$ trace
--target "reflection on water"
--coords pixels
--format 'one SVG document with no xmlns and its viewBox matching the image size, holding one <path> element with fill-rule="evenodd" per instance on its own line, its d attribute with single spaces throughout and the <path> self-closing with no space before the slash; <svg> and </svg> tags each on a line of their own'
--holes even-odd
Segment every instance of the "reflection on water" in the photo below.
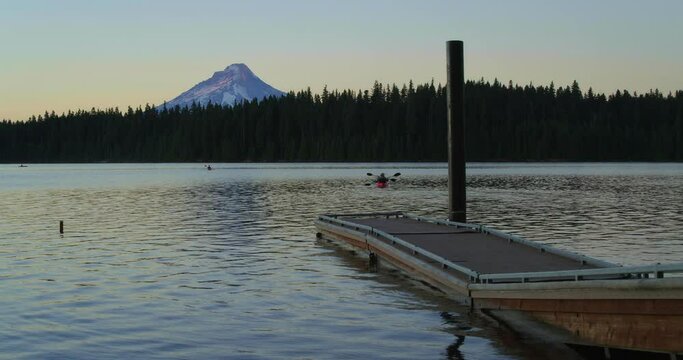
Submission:
<svg viewBox="0 0 683 360">
<path fill-rule="evenodd" d="M 366 260 L 332 244 L 315 241 L 313 219 L 322 213 L 406 210 L 419 214 L 445 218 L 447 191 L 444 164 L 322 164 L 247 165 L 217 164 L 211 173 L 193 164 L 129 165 L 34 165 L 23 169 L 0 165 L 0 342 L 0 353 L 10 358 L 93 358 L 220 358 L 251 359 L 296 358 L 364 358 L 535 359 L 535 343 L 470 312 L 468 308 L 397 271 L 373 269 Z M 473 164 L 468 171 L 469 219 L 523 236 L 619 263 L 683 261 L 683 165 L 672 164 L 551 164 Z M 365 186 L 365 171 L 403 172 L 400 180 L 384 191 Z M 58 220 L 65 221 L 65 235 L 58 235 Z"/>
<path fill-rule="evenodd" d="M 460 347 L 464 344 L 465 338 L 465 336 L 460 335 L 456 335 L 456 339 L 452 344 L 448 346 L 446 351 L 447 357 L 447 359 L 452 360 L 458 360 L 465 359 L 461 351 L 460 352 Z"/>
</svg>

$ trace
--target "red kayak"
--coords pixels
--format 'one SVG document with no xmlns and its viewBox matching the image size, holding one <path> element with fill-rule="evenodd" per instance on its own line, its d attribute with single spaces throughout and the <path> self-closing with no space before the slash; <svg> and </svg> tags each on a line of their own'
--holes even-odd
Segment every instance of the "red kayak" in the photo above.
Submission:
<svg viewBox="0 0 683 360">
<path fill-rule="evenodd" d="M 370 176 L 375 177 L 375 184 L 376 188 L 387 188 L 389 184 L 389 181 L 396 181 L 396 177 L 400 176 L 402 174 L 400 173 L 396 173 L 388 178 L 386 177 L 384 173 L 382 173 L 378 176 L 368 172 L 367 175 Z M 366 183 L 365 186 L 369 186 L 373 183 Z"/>
</svg>

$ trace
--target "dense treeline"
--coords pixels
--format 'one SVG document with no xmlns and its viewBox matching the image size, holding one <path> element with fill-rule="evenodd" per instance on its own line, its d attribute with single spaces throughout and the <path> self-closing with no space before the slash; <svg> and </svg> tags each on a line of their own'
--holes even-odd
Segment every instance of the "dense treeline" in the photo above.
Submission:
<svg viewBox="0 0 683 360">
<path fill-rule="evenodd" d="M 74 162 L 279 161 L 441 161 L 446 159 L 446 92 L 444 87 L 431 84 L 415 86 L 411 83 L 400 88 L 376 83 L 371 90 L 312 93 L 309 89 L 281 97 L 243 103 L 230 107 L 212 105 L 158 110 L 150 106 L 121 112 L 117 109 L 80 111 L 59 115 L 50 113 L 22 122 L 0 121 L 0 162 Z M 465 87 L 467 156 L 469 160 L 669 161 L 683 161 L 683 90 L 665 96 L 656 90 L 642 95 L 620 90 L 609 96 L 581 91 L 576 81 L 571 87 L 502 85 L 498 81 L 492 82 L 467 82 Z"/>
</svg>

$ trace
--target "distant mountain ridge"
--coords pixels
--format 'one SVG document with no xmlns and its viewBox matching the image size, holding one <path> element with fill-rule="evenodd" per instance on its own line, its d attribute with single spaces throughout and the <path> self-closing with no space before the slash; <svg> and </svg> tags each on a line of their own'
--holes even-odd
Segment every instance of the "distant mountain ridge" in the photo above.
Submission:
<svg viewBox="0 0 683 360">
<path fill-rule="evenodd" d="M 170 108 L 177 106 L 183 107 L 187 106 L 191 106 L 193 102 L 206 107 L 208 103 L 230 106 L 243 101 L 250 101 L 254 99 L 261 99 L 273 96 L 279 97 L 284 95 L 285 93 L 271 86 L 263 81 L 257 76 L 244 63 L 236 63 L 228 66 L 225 70 L 215 72 L 210 78 L 199 83 L 173 99 L 160 106 Z"/>
</svg>

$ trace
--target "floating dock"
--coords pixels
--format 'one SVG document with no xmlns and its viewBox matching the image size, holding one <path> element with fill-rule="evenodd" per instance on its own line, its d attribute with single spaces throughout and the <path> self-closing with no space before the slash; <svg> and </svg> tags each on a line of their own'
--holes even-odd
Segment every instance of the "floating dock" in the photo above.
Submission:
<svg viewBox="0 0 683 360">
<path fill-rule="evenodd" d="M 329 215 L 320 216 L 316 221 L 319 237 L 344 244 L 366 251 L 371 259 L 390 264 L 468 302 L 472 307 L 483 311 L 503 314 L 507 312 L 521 313 L 566 331 L 572 338 L 581 340 L 576 346 L 597 346 L 609 358 L 609 352 L 629 351 L 636 354 L 640 351 L 661 352 L 663 356 L 675 359 L 683 355 L 683 275 L 683 263 L 647 266 L 625 267 L 534 242 L 481 225 L 431 219 L 400 212 L 392 213 Z"/>
</svg>

